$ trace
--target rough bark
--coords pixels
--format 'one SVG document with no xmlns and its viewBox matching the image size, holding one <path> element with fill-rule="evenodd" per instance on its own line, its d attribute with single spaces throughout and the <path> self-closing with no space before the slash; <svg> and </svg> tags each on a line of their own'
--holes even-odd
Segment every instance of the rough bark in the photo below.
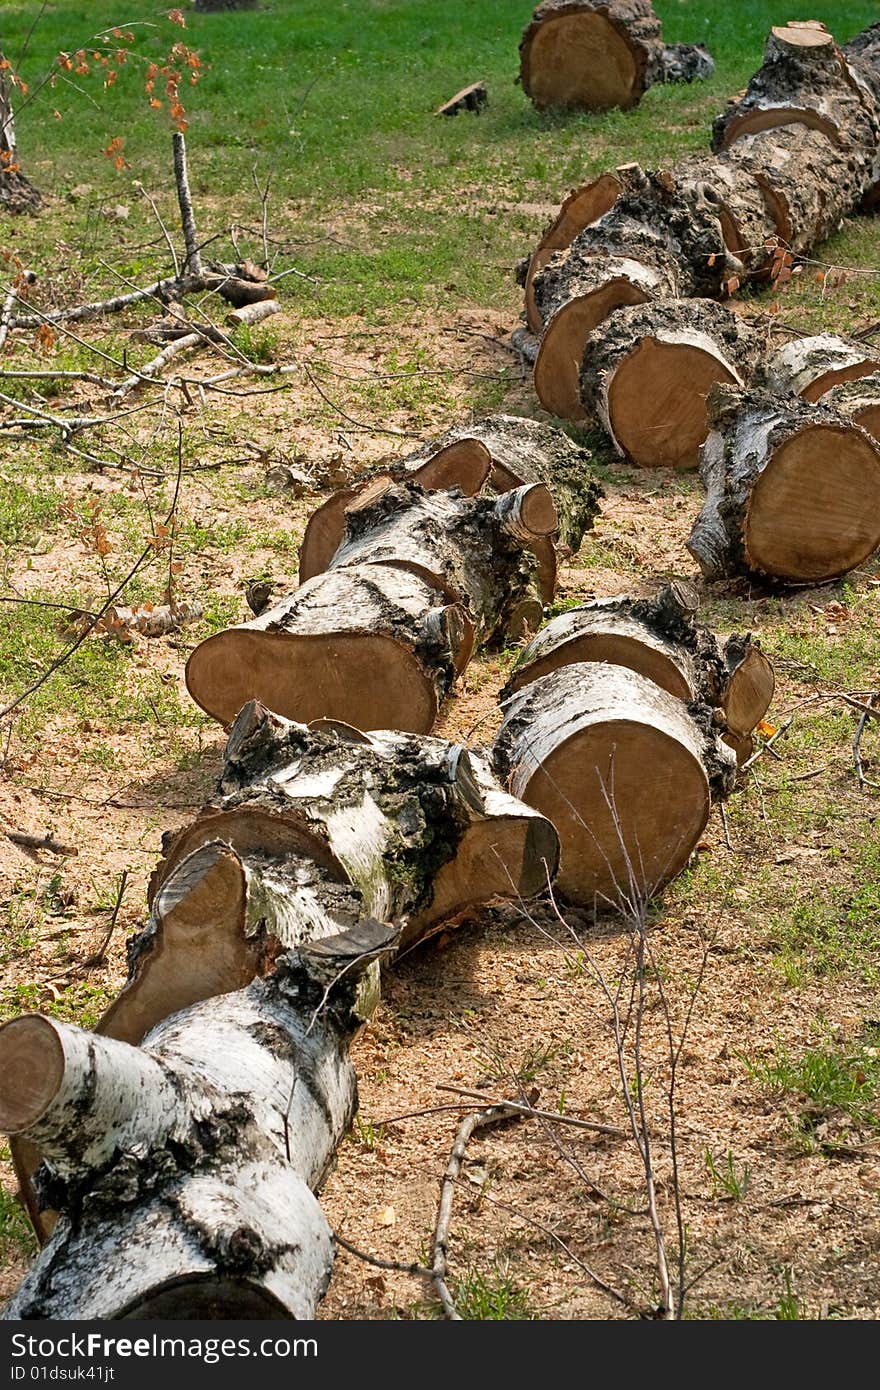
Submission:
<svg viewBox="0 0 880 1390">
<path fill-rule="evenodd" d="M 714 382 L 742 384 L 754 368 L 760 346 L 758 335 L 733 313 L 713 301 L 695 299 L 645 305 L 617 310 L 593 333 L 586 346 L 581 372 L 581 398 L 585 407 L 599 417 L 618 452 L 639 466 L 697 467 L 700 449 L 708 431 L 705 397 Z"/>
<path fill-rule="evenodd" d="M 535 11 L 520 43 L 520 81 L 537 108 L 566 107 L 592 111 L 633 107 L 652 83 L 696 80 L 711 75 L 715 67 L 706 49 L 691 45 L 663 46 L 660 21 L 648 0 L 546 0 Z"/>
<path fill-rule="evenodd" d="M 367 565 L 340 569 L 317 576 L 255 618 L 210 637 L 193 651 L 186 665 L 186 685 L 197 704 L 216 719 L 229 724 L 248 699 L 261 699 L 288 717 L 308 721 L 322 717 L 337 718 L 362 728 L 395 727 L 422 733 L 430 728 L 455 678 L 466 666 L 473 646 L 473 626 L 462 604 L 449 602 L 441 590 L 418 575 L 391 566 Z"/>
<path fill-rule="evenodd" d="M 880 544 L 880 451 L 875 440 L 861 428 L 833 410 L 795 398 L 788 400 L 755 391 L 738 392 L 716 387 L 709 399 L 710 434 L 703 451 L 701 472 L 708 496 L 687 543 L 706 577 L 712 579 L 749 572 L 789 582 L 810 583 L 842 575 L 861 563 Z"/>
<path fill-rule="evenodd" d="M 132 1045 L 141 1043 L 151 1056 L 154 1042 L 177 1019 L 176 1037 L 203 1037 L 220 1017 L 223 1045 L 253 1072 L 254 1116 L 243 1106 L 222 1132 L 232 1160 L 250 1161 L 248 1128 L 264 1138 L 282 1135 L 287 1162 L 310 1188 L 316 1186 L 354 1110 L 353 1078 L 342 1046 L 378 998 L 374 957 L 420 942 L 475 902 L 540 892 L 558 864 L 558 837 L 546 819 L 505 792 L 485 757 L 443 740 L 386 732 L 370 735 L 326 720 L 311 728 L 280 718 L 253 701 L 241 711 L 231 731 L 217 795 L 190 826 L 169 838 L 150 885 L 151 921 L 129 947 L 129 983 L 98 1025 L 100 1038 L 74 1033 L 70 1047 L 86 1064 L 86 1085 L 68 1091 L 29 1037 L 30 1024 L 17 1024 L 16 1085 L 0 1095 L 0 1121 L 11 1133 L 21 1185 L 40 1234 L 49 1235 L 56 1206 L 66 1212 L 57 1234 L 15 1305 L 32 1316 L 57 1316 L 32 1300 L 48 1295 L 46 1274 L 84 1258 L 79 1235 L 69 1249 L 69 1225 L 96 1223 L 83 1236 L 105 1245 L 98 1217 L 147 1251 L 152 1217 L 140 1209 L 157 1184 L 187 1185 L 202 1165 L 200 1152 L 188 1153 L 190 1115 L 177 1101 L 184 1091 Z M 345 1025 L 335 1043 L 302 1026 L 310 1018 L 278 1016 L 289 996 L 275 986 L 296 958 L 320 989 L 353 971 L 361 983 L 345 997 Z M 339 1073 L 337 1104 L 324 1094 L 329 1125 L 316 1134 L 301 1097 L 286 1126 L 265 1099 L 258 1043 L 303 1075 Z M 67 1316 L 133 1316 L 131 1280 L 103 1294 L 91 1286 Z M 182 1249 L 175 1220 L 154 1226 L 168 1257 L 144 1259 L 137 1296 L 171 1264 L 197 1256 Z M 323 1259 L 315 1277 L 285 1296 L 286 1315 L 306 1316 L 321 1292 L 330 1263 Z M 250 1199 L 223 1175 L 225 1207 L 246 1219 Z M 223 1096 L 197 1098 L 204 1124 L 221 1124 Z M 246 1315 L 247 1290 L 239 1284 L 224 1316 Z M 210 1230 L 206 1209 L 207 1260 L 223 1250 L 222 1231 Z M 200 1295 L 187 1287 L 178 1316 L 195 1315 Z M 269 1173 L 266 1200 L 274 1203 L 287 1178 Z M 209 1068 L 220 1068 L 218 1092 L 230 1087 L 219 1047 Z M 274 1095 L 288 1100 L 293 1089 L 289 1068 Z M 320 1226 L 323 1220 L 295 1183 L 297 1198 Z M 112 1209 L 124 1174 L 121 1203 L 140 1208 L 131 1212 Z M 172 1273 L 190 1278 L 208 1267 L 203 1262 Z M 257 1016 L 239 1041 L 239 1021 L 249 1011 Z M 305 1062 L 293 1054 L 310 1038 Z M 162 1146 L 161 1167 L 150 1151 Z M 33 1180 L 41 1156 L 49 1162 Z M 298 1232 L 294 1211 L 288 1233 Z"/>
<path fill-rule="evenodd" d="M 42 195 L 24 174 L 19 163 L 15 133 L 14 115 L 6 72 L 0 69 L 0 207 L 9 214 L 32 213 L 39 211 L 43 203 Z M 4 58 L 0 52 L 0 62 Z"/>
<path fill-rule="evenodd" d="M 639 240 L 634 243 L 623 238 L 606 239 L 601 233 L 601 223 L 581 236 L 566 250 L 554 254 L 534 282 L 535 301 L 544 329 L 534 366 L 534 388 L 543 408 L 562 419 L 577 421 L 589 418 L 580 398 L 579 370 L 589 336 L 617 308 L 659 298 L 675 297 L 680 287 L 676 262 L 659 238 L 639 228 Z"/>
<path fill-rule="evenodd" d="M 621 181 L 612 173 L 605 173 L 583 186 L 571 192 L 563 202 L 556 217 L 543 234 L 537 246 L 527 261 L 523 279 L 526 318 L 528 326 L 536 333 L 541 331 L 543 321 L 535 302 L 533 281 L 550 259 L 554 251 L 566 249 L 580 232 L 597 221 L 610 210 L 622 190 Z"/>
<path fill-rule="evenodd" d="M 850 419 L 864 429 L 876 440 L 880 443 L 880 371 L 834 387 L 822 397 L 822 404 Z"/>
<path fill-rule="evenodd" d="M 445 594 L 449 602 L 464 604 L 474 624 L 476 643 L 483 645 L 503 636 L 522 636 L 524 625 L 534 630 L 541 621 L 543 602 L 536 586 L 537 561 L 528 544 L 534 538 L 547 539 L 557 530 L 558 522 L 549 489 L 538 482 L 500 495 L 497 499 L 460 497 L 456 491 L 427 492 L 416 484 L 377 480 L 346 512 L 346 533 L 330 564 L 331 572 L 354 566 L 361 570 L 373 565 L 405 569 L 423 578 Z"/>
<path fill-rule="evenodd" d="M 732 636 L 723 646 L 710 630 L 693 619 L 699 601 L 692 586 L 675 580 L 651 599 L 618 598 L 599 600 L 558 615 L 541 629 L 523 651 L 501 696 L 502 702 L 534 680 L 572 663 L 605 662 L 626 667 L 649 679 L 672 695 L 687 702 L 698 701 L 714 708 L 723 718 L 717 721 L 721 735 L 730 732 L 740 739 L 749 734 L 764 716 L 772 698 L 775 682 L 772 664 L 750 636 Z"/>
<path fill-rule="evenodd" d="M 861 77 L 857 66 L 851 65 L 824 26 L 804 24 L 773 27 L 767 38 L 762 66 L 753 76 L 744 95 L 732 101 L 713 123 L 712 148 L 717 152 L 730 147 L 742 137 L 779 126 L 795 124 L 815 129 L 861 165 L 863 188 L 868 186 L 878 142 L 878 107 L 868 82 Z"/>
<path fill-rule="evenodd" d="M 880 360 L 871 353 L 870 347 L 849 342 L 833 334 L 826 334 L 794 339 L 780 347 L 766 359 L 761 372 L 761 385 L 773 395 L 798 396 L 809 402 L 817 402 L 834 387 L 880 371 Z"/>
<path fill-rule="evenodd" d="M 843 54 L 851 70 L 869 90 L 877 109 L 880 110 L 880 21 L 876 21 L 843 47 Z M 875 212 L 880 204 L 880 144 L 875 154 L 873 176 L 862 198 L 861 211 Z"/>
<path fill-rule="evenodd" d="M 723 155 L 715 156 L 696 154 L 683 159 L 670 169 L 670 176 L 686 196 L 704 201 L 716 206 L 724 243 L 730 255 L 740 262 L 749 279 L 764 278 L 769 273 L 772 248 L 777 239 L 777 225 L 769 210 L 758 179 L 746 165 Z"/>
<path fill-rule="evenodd" d="M 728 795 L 735 779 L 736 755 L 719 739 L 711 708 L 698 703 L 687 705 L 644 677 L 622 666 L 598 662 L 565 666 L 526 685 L 511 697 L 493 750 L 496 764 L 514 794 L 541 811 L 556 827 L 562 847 L 557 889 L 567 900 L 596 907 L 624 905 L 650 897 L 683 868 L 705 828 L 713 797 Z"/>
<path fill-rule="evenodd" d="M 752 173 L 760 186 L 780 242 L 795 254 L 806 254 L 840 228 L 844 219 L 855 209 L 864 193 L 865 177 L 863 161 L 836 145 L 819 132 L 799 123 L 741 136 L 727 152 L 727 158 Z"/>
</svg>

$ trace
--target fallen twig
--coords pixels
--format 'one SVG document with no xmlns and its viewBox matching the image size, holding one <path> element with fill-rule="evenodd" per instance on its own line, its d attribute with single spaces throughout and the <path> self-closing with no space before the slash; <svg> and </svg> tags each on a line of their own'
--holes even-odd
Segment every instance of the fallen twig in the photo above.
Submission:
<svg viewBox="0 0 880 1390">
<path fill-rule="evenodd" d="M 6 838 L 13 843 L 21 847 L 36 850 L 44 850 L 58 855 L 70 857 L 78 855 L 78 847 L 61 843 L 48 833 L 42 836 L 16 831 L 6 831 Z"/>
<path fill-rule="evenodd" d="M 102 963 L 114 931 L 117 919 L 122 902 L 128 878 L 128 869 L 121 871 L 116 900 L 106 933 L 98 950 L 81 962 L 81 968 L 94 968 Z"/>
<path fill-rule="evenodd" d="M 357 1258 L 364 1262 L 384 1270 L 407 1273 L 433 1279 L 433 1270 L 417 1263 L 408 1263 L 386 1260 L 362 1251 L 344 1238 L 338 1232 L 334 1232 L 333 1238 L 335 1243 Z"/>
<path fill-rule="evenodd" d="M 873 789 L 880 790 L 880 784 L 869 779 L 865 776 L 860 747 L 863 734 L 869 717 L 880 717 L 877 710 L 872 707 L 877 696 L 872 696 L 870 705 L 864 706 L 853 738 L 852 747 L 853 760 L 860 790 L 867 787 Z M 859 703 L 857 701 L 849 701 L 853 704 Z"/>
<path fill-rule="evenodd" d="M 484 1100 L 484 1104 L 509 1108 L 526 1118 L 530 1117 L 548 1120 L 557 1123 L 595 1132 L 614 1137 L 627 1138 L 626 1131 L 616 1127 L 539 1109 L 524 1103 L 507 1100 L 498 1101 L 483 1097 L 480 1092 L 447 1083 L 435 1083 L 436 1089 L 456 1093 L 469 1098 Z M 387 1123 L 391 1121 L 381 1121 L 377 1123 Z"/>
</svg>

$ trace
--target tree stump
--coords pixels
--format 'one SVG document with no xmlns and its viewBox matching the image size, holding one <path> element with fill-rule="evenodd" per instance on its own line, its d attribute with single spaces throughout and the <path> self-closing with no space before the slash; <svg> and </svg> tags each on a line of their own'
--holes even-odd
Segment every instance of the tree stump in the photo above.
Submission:
<svg viewBox="0 0 880 1390">
<path fill-rule="evenodd" d="M 709 707 L 681 702 L 644 676 L 623 666 L 593 662 L 564 666 L 523 686 L 507 703 L 503 724 L 492 749 L 496 763 L 513 793 L 540 811 L 556 826 L 562 848 L 557 890 L 566 900 L 596 908 L 607 906 L 633 911 L 684 868 L 705 828 L 714 796 L 726 796 L 734 785 L 736 755 L 718 739 Z"/>
<path fill-rule="evenodd" d="M 756 334 L 742 320 L 714 301 L 694 299 L 618 309 L 588 339 L 581 370 L 581 396 L 585 409 L 596 414 L 608 432 L 617 452 L 642 467 L 695 468 L 709 428 L 705 398 L 714 382 L 742 384 L 754 367 L 760 345 Z"/>
<path fill-rule="evenodd" d="M 520 79 L 524 90 L 538 108 L 563 107 L 592 111 L 633 107 L 652 83 L 668 81 L 690 81 L 710 75 L 715 67 L 706 49 L 689 45 L 663 46 L 660 21 L 648 0 L 546 0 L 535 11 L 520 43 Z"/>
<path fill-rule="evenodd" d="M 713 579 L 749 572 L 788 582 L 813 583 L 845 574 L 866 559 L 880 543 L 880 451 L 875 440 L 852 421 L 820 404 L 776 397 L 756 391 L 740 392 L 716 388 L 708 400 L 711 432 L 702 453 L 701 472 L 708 496 L 687 543 L 706 578 Z"/>
<path fill-rule="evenodd" d="M 801 397 L 808 402 L 818 402 L 834 387 L 880 371 L 880 359 L 872 355 L 870 347 L 862 347 L 829 333 L 793 339 L 772 353 L 764 363 L 761 378 L 762 387 L 774 395 Z"/>
<path fill-rule="evenodd" d="M 471 656 L 475 629 L 465 609 L 421 576 L 393 566 L 365 565 L 322 573 L 253 619 L 207 638 L 190 655 L 185 672 L 187 688 L 198 705 L 214 718 L 228 725 L 246 702 L 256 698 L 273 704 L 280 714 L 306 722 L 322 717 L 336 718 L 363 728 L 392 727 L 423 733 L 433 726 L 442 701 Z"/>
</svg>

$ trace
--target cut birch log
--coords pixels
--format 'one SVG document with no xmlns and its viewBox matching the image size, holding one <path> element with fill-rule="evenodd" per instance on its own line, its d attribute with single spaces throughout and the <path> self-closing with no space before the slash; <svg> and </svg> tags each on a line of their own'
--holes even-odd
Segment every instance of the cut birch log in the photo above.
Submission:
<svg viewBox="0 0 880 1390">
<path fill-rule="evenodd" d="M 608 432 L 617 452 L 642 467 L 667 466 L 685 469 L 697 467 L 700 448 L 709 430 L 705 398 L 715 382 L 742 385 L 751 373 L 759 354 L 759 336 L 733 313 L 713 301 L 694 299 L 638 306 L 615 311 L 588 339 L 581 370 L 581 397 L 585 408 L 596 414 Z"/>
<path fill-rule="evenodd" d="M 534 367 L 534 388 L 543 408 L 561 419 L 580 421 L 589 418 L 580 398 L 580 369 L 585 347 L 592 332 L 620 306 L 641 304 L 649 300 L 674 297 L 679 291 L 678 266 L 660 236 L 632 223 L 633 237 L 606 239 L 601 222 L 577 238 L 567 250 L 553 254 L 533 283 L 535 303 L 544 327 Z"/>
<path fill-rule="evenodd" d="M 528 260 L 524 278 L 525 313 L 528 326 L 537 334 L 542 329 L 542 317 L 535 303 L 533 285 L 534 277 L 546 266 L 554 251 L 566 249 L 581 231 L 598 221 L 614 204 L 624 186 L 614 173 L 605 173 L 583 186 L 571 192 L 563 202 L 557 216 L 546 230 Z"/>
<path fill-rule="evenodd" d="M 780 126 L 798 124 L 817 130 L 833 144 L 848 150 L 866 169 L 871 165 L 878 141 L 878 109 L 869 85 L 837 46 L 832 35 L 818 22 L 773 26 L 766 40 L 762 67 L 752 76 L 745 94 L 731 101 L 713 123 L 712 148 L 715 152 L 729 148 L 742 137 Z"/>
<path fill-rule="evenodd" d="M 796 254 L 806 254 L 840 228 L 845 217 L 853 212 L 863 196 L 866 183 L 864 160 L 854 158 L 848 149 L 841 149 L 819 132 L 800 124 L 793 124 L 739 137 L 727 153 L 727 158 L 749 170 L 759 184 L 780 242 Z"/>
<path fill-rule="evenodd" d="M 709 707 L 680 701 L 645 677 L 620 665 L 594 662 L 564 666 L 527 684 L 510 698 L 493 750 L 494 759 L 514 795 L 541 811 L 556 826 L 562 847 L 557 889 L 569 901 L 595 907 L 624 907 L 646 900 L 684 868 L 706 826 L 713 798 L 728 795 L 735 780 L 736 754 L 720 741 Z"/>
<path fill-rule="evenodd" d="M 349 955 L 333 989 L 304 953 L 286 955 L 270 978 L 171 1015 L 146 1035 L 142 1049 L 39 1016 L 23 1016 L 0 1029 L 0 1125 L 44 1154 L 37 1185 L 43 1199 L 62 1211 L 51 1237 L 4 1311 L 5 1319 L 312 1318 L 329 1279 L 333 1256 L 332 1233 L 314 1195 L 357 1108 L 356 1080 L 346 1049 L 360 1022 L 359 979 L 394 933 L 374 922 L 355 933 L 360 955 Z M 249 884 L 241 861 L 230 855 L 238 881 L 224 885 L 227 908 L 244 914 Z"/>
<path fill-rule="evenodd" d="M 414 481 L 427 490 L 459 488 L 466 497 L 480 492 L 491 474 L 492 462 L 488 451 L 479 439 L 467 432 L 457 433 L 451 431 L 440 438 L 428 442 L 409 455 L 389 462 L 377 473 L 352 486 L 337 490 L 309 517 L 300 550 L 299 577 L 301 584 L 326 570 L 345 533 L 345 510 L 378 478 Z"/>
<path fill-rule="evenodd" d="M 565 107 L 593 111 L 633 107 L 652 83 L 667 81 L 690 81 L 710 75 L 715 67 L 707 50 L 691 45 L 664 46 L 660 22 L 649 0 L 546 0 L 535 11 L 520 43 L 520 79 L 524 90 L 538 108 Z"/>
<path fill-rule="evenodd" d="M 555 586 L 555 544 L 574 554 L 595 520 L 602 491 L 589 469 L 591 454 L 554 426 L 518 416 L 496 415 L 465 425 L 457 425 L 405 457 L 385 463 L 379 472 L 354 487 L 334 493 L 309 519 L 300 551 L 300 579 L 301 583 L 326 569 L 345 535 L 345 509 L 377 479 L 410 480 L 429 490 L 459 487 L 466 497 L 478 494 L 487 482 L 500 493 L 530 483 L 543 483 L 551 490 L 559 521 L 552 543 L 536 538 L 532 547 L 537 555 L 545 603 L 550 601 Z"/>
<path fill-rule="evenodd" d="M 821 403 L 831 409 L 845 416 L 864 429 L 876 440 L 880 443 L 880 371 L 834 387 L 823 396 Z"/>
<path fill-rule="evenodd" d="M 829 333 L 795 339 L 783 345 L 767 358 L 761 371 L 761 385 L 770 393 L 782 396 L 799 396 L 809 402 L 817 402 L 834 387 L 880 371 L 880 360 L 867 348 Z"/>
<path fill-rule="evenodd" d="M 536 587 L 537 560 L 527 547 L 534 538 L 548 540 L 559 526 L 550 490 L 542 483 L 527 484 L 496 498 L 464 498 L 454 491 L 427 492 L 416 484 L 378 479 L 347 507 L 344 539 L 330 562 L 331 573 L 354 565 L 362 572 L 372 564 L 405 569 L 436 587 L 451 602 L 464 603 L 475 626 L 475 640 L 480 646 L 505 635 L 520 637 L 526 625 L 534 632 L 543 617 L 543 599 Z"/>
<path fill-rule="evenodd" d="M 522 652 L 500 697 L 502 703 L 524 686 L 564 666 L 576 663 L 601 662 L 625 666 L 650 680 L 675 697 L 712 706 L 724 716 L 718 731 L 742 738 L 750 734 L 767 712 L 774 692 L 775 678 L 772 664 L 751 636 L 732 635 L 723 646 L 711 631 L 694 620 L 698 599 L 693 587 L 676 580 L 650 599 L 615 598 L 596 601 L 560 614 L 545 625 Z"/>
<path fill-rule="evenodd" d="M 468 907 L 513 894 L 530 897 L 544 889 L 558 862 L 557 833 L 541 815 L 504 792 L 486 757 L 445 741 L 384 731 L 369 736 L 340 722 L 322 721 L 310 728 L 287 721 L 252 701 L 239 713 L 228 740 L 222 774 L 215 798 L 185 830 L 164 839 L 164 857 L 150 881 L 151 919 L 129 949 L 130 981 L 98 1025 L 102 1037 L 145 1046 L 165 1019 L 204 1001 L 234 994 L 271 973 L 282 953 L 299 950 L 312 976 L 352 964 L 350 945 L 375 917 L 395 920 L 395 929 L 383 938 L 383 952 L 420 942 Z M 9 1123 L 22 1191 L 40 1235 L 50 1234 L 53 1214 L 44 1203 L 67 1205 L 64 1191 L 42 1192 L 33 1178 L 45 1132 L 27 1130 L 18 1111 Z M 164 1099 L 142 1105 L 135 1070 L 133 1088 L 122 1088 L 130 1122 L 149 1132 Z M 366 1017 L 376 998 L 374 971 L 347 1005 L 355 1023 Z M 93 1136 L 77 1134 L 102 1146 L 91 1157 L 99 1168 L 113 1139 L 100 1126 Z M 33 1091 L 46 1069 L 37 1065 L 24 1073 L 21 1098 Z"/>
<path fill-rule="evenodd" d="M 207 638 L 190 654 L 185 673 L 188 690 L 198 705 L 214 718 L 228 725 L 248 699 L 261 699 L 284 715 L 305 722 L 322 717 L 339 718 L 358 727 L 394 727 L 421 733 L 431 728 L 444 698 L 469 659 L 475 630 L 466 610 L 420 576 L 392 566 L 368 565 L 339 569 L 317 576 L 252 620 Z"/>
<path fill-rule="evenodd" d="M 713 579 L 751 572 L 788 582 L 813 583 L 847 573 L 867 558 L 880 543 L 880 449 L 874 439 L 852 421 L 820 404 L 810 404 L 798 398 L 788 400 L 755 391 L 739 392 L 717 387 L 708 400 L 711 431 L 703 450 L 701 472 L 708 496 L 687 543 L 706 578 Z"/>
</svg>

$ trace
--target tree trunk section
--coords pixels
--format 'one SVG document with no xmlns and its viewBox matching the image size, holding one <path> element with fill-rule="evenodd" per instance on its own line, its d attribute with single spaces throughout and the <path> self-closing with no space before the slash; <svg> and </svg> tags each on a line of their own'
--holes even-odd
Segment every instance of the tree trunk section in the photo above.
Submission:
<svg viewBox="0 0 880 1390">
<path fill-rule="evenodd" d="M 521 619 L 534 631 L 541 621 L 543 602 L 534 582 L 538 563 L 527 547 L 531 538 L 548 539 L 559 525 L 548 487 L 535 483 L 501 495 L 496 501 L 486 498 L 463 498 L 452 492 L 426 492 L 417 485 L 379 480 L 347 509 L 345 537 L 331 562 L 331 573 L 353 566 L 361 570 L 370 565 L 405 569 L 441 590 L 450 602 L 464 603 L 474 623 L 476 643 L 483 645 L 505 635 L 522 636 Z"/>
<path fill-rule="evenodd" d="M 716 709 L 725 717 L 718 730 L 741 738 L 751 733 L 766 713 L 774 692 L 775 680 L 772 664 L 751 637 L 732 636 L 723 647 L 711 631 L 694 621 L 698 599 L 692 587 L 676 580 L 650 599 L 617 598 L 600 600 L 562 613 L 547 623 L 524 649 L 501 696 L 502 703 L 531 682 L 573 663 L 604 662 L 629 668 L 685 703 L 697 700 Z"/>
<path fill-rule="evenodd" d="M 392 727 L 423 733 L 433 725 L 443 699 L 468 661 L 473 645 L 473 624 L 461 603 L 451 603 L 440 589 L 417 574 L 385 564 L 340 568 L 318 576 L 255 618 L 206 639 L 192 652 L 186 667 L 187 688 L 198 705 L 219 722 L 229 724 L 245 703 L 254 698 L 274 705 L 280 714 L 307 722 L 324 716 L 365 728 Z"/>
<path fill-rule="evenodd" d="M 774 26 L 767 38 L 762 67 L 754 74 L 743 97 L 733 100 L 713 124 L 712 147 L 715 152 L 729 148 L 742 138 L 782 126 L 797 125 L 812 128 L 859 163 L 864 191 L 870 181 L 869 177 L 878 142 L 878 109 L 871 90 L 834 42 L 833 36 L 819 25 Z"/>
<path fill-rule="evenodd" d="M 789 397 L 798 396 L 811 403 L 819 401 L 834 387 L 880 371 L 880 361 L 867 349 L 828 333 L 794 339 L 775 351 L 766 361 L 762 370 L 762 386 L 772 394 Z"/>
<path fill-rule="evenodd" d="M 611 209 L 622 190 L 622 182 L 612 173 L 606 173 L 570 193 L 563 202 L 557 216 L 544 233 L 538 245 L 529 258 L 524 279 L 525 313 L 528 326 L 536 334 L 542 329 L 542 319 L 534 298 L 533 281 L 550 259 L 554 251 L 566 249 L 580 232 L 592 225 Z"/>
<path fill-rule="evenodd" d="M 740 261 L 749 279 L 763 279 L 769 274 L 772 248 L 777 238 L 777 225 L 769 210 L 759 182 L 747 166 L 725 157 L 698 154 L 687 157 L 671 168 L 670 175 L 686 195 L 695 200 L 700 198 L 716 207 L 725 245 L 730 255 Z"/>
<path fill-rule="evenodd" d="M 683 868 L 705 828 L 714 795 L 727 795 L 734 783 L 736 755 L 719 740 L 708 707 L 684 704 L 650 680 L 622 666 L 594 662 L 564 666 L 527 684 L 510 699 L 493 749 L 497 767 L 507 778 L 512 793 L 542 812 L 556 827 L 562 847 L 557 889 L 569 901 L 597 908 L 608 906 L 622 908 L 648 899 Z"/>
<path fill-rule="evenodd" d="M 618 453 L 642 467 L 695 468 L 709 428 L 705 398 L 715 382 L 742 384 L 752 371 L 759 349 L 757 334 L 726 308 L 710 300 L 682 300 L 621 309 L 595 330 L 587 344 L 581 371 L 581 397 L 586 408 L 596 414 L 607 430 Z"/>
<path fill-rule="evenodd" d="M 118 1198 L 122 1172 L 136 1172 L 150 1146 L 188 1143 L 189 1114 L 177 1103 L 182 1089 L 145 1055 L 176 1019 L 180 1036 L 216 1023 L 232 1059 L 254 1072 L 255 1116 L 239 1115 L 222 1130 L 235 1155 L 248 1158 L 234 1125 L 254 1123 L 262 1138 L 283 1136 L 287 1161 L 310 1188 L 316 1186 L 354 1110 L 353 1075 L 340 1047 L 369 1014 L 378 995 L 373 958 L 425 939 L 456 914 L 488 900 L 540 893 L 558 863 L 558 839 L 546 819 L 505 792 L 485 757 L 445 741 L 385 731 L 370 736 L 338 723 L 309 728 L 281 718 L 254 702 L 243 708 L 231 731 L 217 795 L 190 826 L 169 839 L 150 886 L 152 914 L 147 927 L 130 947 L 130 981 L 99 1024 L 100 1038 L 70 1030 L 73 1041 L 41 1044 L 43 1021 L 21 1020 L 0 1036 L 0 1056 L 6 1041 L 17 1082 L 0 1093 L 0 1122 L 10 1131 L 23 1192 L 42 1236 L 51 1231 L 53 1204 L 66 1212 L 40 1266 L 55 1271 L 70 1258 L 68 1229 L 88 1173 Z M 289 1063 L 311 1089 L 316 1069 L 336 1078 L 336 1100 L 320 1089 L 318 1110 L 333 1122 L 317 1133 L 305 1123 L 313 1107 L 302 1093 L 286 1127 L 263 1092 L 257 1042 L 284 1061 L 283 1087 L 274 1086 L 276 1099 L 294 1092 Z M 314 1002 L 342 974 L 355 985 L 345 996 L 344 1025 L 332 1047 L 314 1031 Z M 158 1316 L 154 1302 L 133 1304 L 129 1285 L 74 1316 L 134 1316 L 132 1305 Z M 320 1296 L 330 1265 L 325 1259 L 306 1290 L 286 1294 L 285 1317 Z M 132 1230 L 135 1248 L 153 1209 L 124 1217 L 108 1201 L 107 1226 Z M 197 1118 L 219 1125 L 218 1107 L 231 1084 L 224 1072 L 215 1079 L 217 1096 L 198 1100 Z M 150 1233 L 168 1246 L 167 1260 L 189 1259 L 173 1222 Z M 33 1311 L 34 1288 L 47 1282 L 31 1275 L 16 1305 L 35 1317 L 59 1314 Z M 304 996 L 289 987 L 288 967 L 298 959 L 310 978 Z M 227 1182 L 222 1202 L 246 1217 L 249 1198 Z M 159 1294 L 159 1262 L 146 1260 L 136 1278 L 151 1280 L 151 1299 Z M 247 1316 L 248 1296 L 239 1282 L 231 1311 L 201 1316 Z M 201 1294 L 188 1288 L 177 1316 L 196 1315 Z M 296 1197 L 321 1232 L 323 1219 L 295 1182 Z M 275 1202 L 288 1177 L 269 1174 L 266 1202 Z M 252 1005 L 262 1013 L 239 1040 L 238 1021 Z M 142 1190 L 129 1179 L 121 1204 L 142 1203 Z M 277 983 L 273 968 L 284 975 L 280 1001 L 263 1008 Z M 204 1261 L 173 1275 L 192 1277 L 207 1268 Z M 177 1182 L 179 1165 L 165 1159 L 166 1176 Z M 149 1158 L 144 1169 L 147 1193 L 155 1186 Z M 63 1052 L 73 1058 L 67 1072 L 78 1084 L 66 1086 Z M 218 1231 L 208 1231 L 214 1244 L 206 1254 L 217 1258 Z M 304 1062 L 294 1054 L 306 1041 L 311 1052 Z M 341 1022 L 336 1007 L 328 1009 L 326 1023 Z M 42 1155 L 51 1167 L 32 1177 Z M 223 1069 L 222 1048 L 210 1066 Z M 78 1236 L 72 1258 L 84 1258 Z M 277 1015 L 293 1004 L 295 1017 Z"/>
<path fill-rule="evenodd" d="M 847 418 L 823 406 L 797 399 L 785 400 L 755 391 L 743 393 L 718 389 L 709 400 L 711 430 L 700 467 L 708 497 L 686 544 L 707 578 L 714 579 L 749 572 L 793 583 L 813 583 L 845 574 L 866 559 L 880 543 L 880 451 L 875 440 Z"/>
<path fill-rule="evenodd" d="M 10 214 L 33 213 L 39 211 L 43 203 L 41 194 L 21 170 L 18 158 L 12 102 L 5 70 L 0 70 L 0 207 Z M 0 61 L 5 56 L 0 52 Z"/>
<path fill-rule="evenodd" d="M 535 11 L 520 43 L 520 79 L 524 90 L 538 108 L 560 107 L 599 112 L 617 107 L 627 109 L 637 104 L 648 87 L 657 82 L 691 81 L 711 75 L 715 67 L 706 49 L 691 45 L 663 46 L 660 21 L 649 0 L 546 0 Z"/>
<path fill-rule="evenodd" d="M 858 204 L 865 186 L 864 172 L 846 150 L 839 148 L 820 133 L 798 123 L 742 136 L 728 152 L 729 158 L 749 169 L 760 185 L 781 243 L 797 255 L 806 254 L 840 228 L 845 217 L 851 214 Z"/>
</svg>

